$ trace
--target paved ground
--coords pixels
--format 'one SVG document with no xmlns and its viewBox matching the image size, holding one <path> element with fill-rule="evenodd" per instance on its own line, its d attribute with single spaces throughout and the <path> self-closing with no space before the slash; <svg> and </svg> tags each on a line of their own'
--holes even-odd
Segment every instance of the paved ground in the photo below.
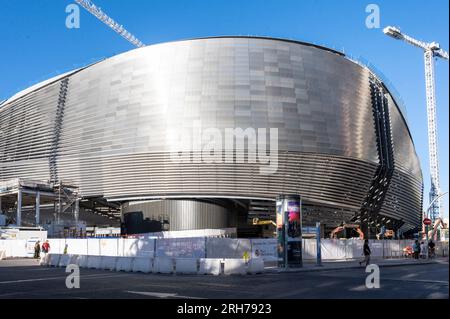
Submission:
<svg viewBox="0 0 450 319">
<path fill-rule="evenodd" d="M 22 259 L 0 261 L 0 298 L 226 298 L 369 298 L 449 298 L 449 272 L 448 258 L 432 264 L 422 264 L 380 268 L 381 287 L 377 289 L 367 289 L 365 285 L 366 274 L 364 268 L 299 272 L 270 273 L 245 276 L 181 276 L 115 272 L 86 269 L 81 269 L 81 287 L 77 289 L 67 289 L 65 285 L 66 274 L 64 268 L 49 268 L 37 266 L 37 261 Z"/>
</svg>

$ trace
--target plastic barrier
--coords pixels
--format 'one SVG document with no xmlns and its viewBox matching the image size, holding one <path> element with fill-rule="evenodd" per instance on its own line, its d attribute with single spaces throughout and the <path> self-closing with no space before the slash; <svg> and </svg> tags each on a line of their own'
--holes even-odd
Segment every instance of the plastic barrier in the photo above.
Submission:
<svg viewBox="0 0 450 319">
<path fill-rule="evenodd" d="M 88 256 L 87 268 L 100 269 L 101 261 L 102 256 L 90 256 L 92 255 Z"/>
<path fill-rule="evenodd" d="M 64 254 L 60 256 L 60 258 L 58 266 L 61 267 L 66 267 L 69 263 L 70 256 L 68 254 Z"/>
<path fill-rule="evenodd" d="M 87 268 L 88 266 L 88 257 L 90 256 L 84 255 L 79 255 L 77 260 L 76 263 L 80 268 Z"/>
<path fill-rule="evenodd" d="M 264 262 L 263 258 L 253 258 L 249 260 L 249 261 L 247 269 L 247 272 L 251 274 L 260 273 L 264 272 Z"/>
<path fill-rule="evenodd" d="M 134 260 L 132 268 L 132 271 L 135 272 L 151 273 L 153 270 L 153 260 L 152 258 L 144 257 L 135 257 Z"/>
<path fill-rule="evenodd" d="M 133 267 L 133 263 L 134 257 L 117 257 L 116 267 L 116 271 L 123 271 L 128 272 L 132 271 Z"/>
<path fill-rule="evenodd" d="M 178 273 L 185 274 L 196 274 L 198 271 L 198 260 L 194 258 L 176 258 L 175 261 L 175 271 L 178 275 Z"/>
<path fill-rule="evenodd" d="M 225 275 L 236 274 L 242 274 L 240 275 L 246 274 L 246 264 L 244 260 L 242 259 L 230 259 L 226 258 L 228 259 L 224 259 L 224 273 Z"/>
<path fill-rule="evenodd" d="M 77 263 L 78 259 L 79 256 L 75 254 L 71 254 L 70 253 L 69 258 L 68 264 L 79 264 Z"/>
<path fill-rule="evenodd" d="M 116 268 L 117 257 L 111 256 L 102 256 L 101 259 L 100 265 L 100 269 L 111 270 L 115 270 Z"/>
<path fill-rule="evenodd" d="M 154 265 L 153 272 L 156 273 L 173 273 L 174 271 L 174 262 L 172 258 L 162 257 L 156 257 L 154 260 Z"/>
<path fill-rule="evenodd" d="M 57 267 L 59 263 L 59 260 L 61 255 L 59 254 L 49 254 L 49 261 L 48 265 L 53 267 Z"/>
<path fill-rule="evenodd" d="M 40 263 L 41 266 L 49 266 L 50 259 L 50 255 L 48 254 L 41 254 Z"/>
<path fill-rule="evenodd" d="M 200 258 L 199 261 L 199 274 L 205 274 L 220 275 L 221 271 L 221 264 L 222 260 L 221 259 L 213 258 Z"/>
</svg>

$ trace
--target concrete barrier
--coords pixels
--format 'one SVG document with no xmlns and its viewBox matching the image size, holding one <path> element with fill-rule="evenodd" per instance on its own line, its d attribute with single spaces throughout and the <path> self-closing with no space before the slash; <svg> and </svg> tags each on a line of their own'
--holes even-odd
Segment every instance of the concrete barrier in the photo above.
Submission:
<svg viewBox="0 0 450 319">
<path fill-rule="evenodd" d="M 69 257 L 68 265 L 69 264 L 74 264 L 78 265 L 78 263 L 77 263 L 79 255 L 74 254 L 70 254 Z"/>
<path fill-rule="evenodd" d="M 242 275 L 246 274 L 247 270 L 246 269 L 246 264 L 244 260 L 242 259 L 232 258 L 234 259 L 230 259 L 226 258 L 228 259 L 224 259 L 224 273 L 225 275 L 238 274 Z"/>
<path fill-rule="evenodd" d="M 117 257 L 116 267 L 116 271 L 123 271 L 128 272 L 132 271 L 133 267 L 133 263 L 134 257 Z"/>
<path fill-rule="evenodd" d="M 50 255 L 48 254 L 41 254 L 40 263 L 41 266 L 49 266 L 50 259 Z"/>
<path fill-rule="evenodd" d="M 199 269 L 198 273 L 201 274 L 205 274 L 220 275 L 221 273 L 221 267 L 222 259 L 214 258 L 200 258 L 199 261 Z"/>
<path fill-rule="evenodd" d="M 135 272 L 151 273 L 153 270 L 153 258 L 145 257 L 135 257 L 134 260 L 132 267 L 132 271 Z"/>
<path fill-rule="evenodd" d="M 198 270 L 198 259 L 194 258 L 176 258 L 175 261 L 175 272 L 178 274 L 197 274 Z"/>
<path fill-rule="evenodd" d="M 59 264 L 59 260 L 61 255 L 59 254 L 49 254 L 49 261 L 48 265 L 53 267 L 57 267 Z"/>
<path fill-rule="evenodd" d="M 253 274 L 260 273 L 264 272 L 264 262 L 263 258 L 251 258 L 249 261 L 247 269 L 247 271 L 249 274 Z"/>
<path fill-rule="evenodd" d="M 101 256 L 90 256 L 92 255 L 88 256 L 87 267 L 87 268 L 100 269 L 101 263 Z"/>
<path fill-rule="evenodd" d="M 69 264 L 70 256 L 68 254 L 64 254 L 60 256 L 60 258 L 58 266 L 61 267 L 65 267 Z"/>
<path fill-rule="evenodd" d="M 86 255 L 79 255 L 76 261 L 76 264 L 81 268 L 87 268 L 88 266 L 88 257 L 90 256 Z"/>
<path fill-rule="evenodd" d="M 155 258 L 154 259 L 154 263 L 153 272 L 156 273 L 169 273 L 169 274 L 174 272 L 174 262 L 172 258 L 168 257 L 157 257 Z"/>
<path fill-rule="evenodd" d="M 111 271 L 116 269 L 116 265 L 117 259 L 119 257 L 111 256 L 102 256 L 101 259 L 100 265 L 100 269 L 111 270 Z"/>
</svg>

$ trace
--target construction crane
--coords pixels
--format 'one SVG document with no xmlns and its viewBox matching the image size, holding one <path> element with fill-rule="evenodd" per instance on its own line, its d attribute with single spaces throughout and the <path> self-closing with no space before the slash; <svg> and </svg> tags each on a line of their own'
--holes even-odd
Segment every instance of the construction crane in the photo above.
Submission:
<svg viewBox="0 0 450 319">
<path fill-rule="evenodd" d="M 78 4 L 84 8 L 93 15 L 108 26 L 125 39 L 137 47 L 143 47 L 145 46 L 139 39 L 129 32 L 121 25 L 120 25 L 107 15 L 98 7 L 89 0 L 75 0 Z"/>
<path fill-rule="evenodd" d="M 431 180 L 431 186 L 429 196 L 429 202 L 433 205 L 430 209 L 430 219 L 434 222 L 441 217 L 440 191 L 439 170 L 437 133 L 436 110 L 435 84 L 434 65 L 434 58 L 437 57 L 448 60 L 449 56 L 447 52 L 440 48 L 439 43 L 435 42 L 428 43 L 417 40 L 401 32 L 399 28 L 388 26 L 382 31 L 387 35 L 395 39 L 404 41 L 423 50 L 424 51 L 425 71 L 426 97 L 428 124 L 429 161 Z"/>
</svg>

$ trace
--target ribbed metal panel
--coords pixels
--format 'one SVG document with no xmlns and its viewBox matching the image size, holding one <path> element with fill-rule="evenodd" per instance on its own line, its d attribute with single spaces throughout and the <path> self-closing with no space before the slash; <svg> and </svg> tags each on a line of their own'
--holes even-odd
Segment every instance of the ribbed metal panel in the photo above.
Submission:
<svg viewBox="0 0 450 319">
<path fill-rule="evenodd" d="M 123 208 L 123 213 L 141 211 L 144 218 L 159 220 L 163 218 L 169 221 L 169 230 L 183 230 L 215 228 L 224 228 L 228 227 L 228 217 L 229 213 L 226 208 L 210 203 L 188 200 L 155 200 L 157 201 L 132 202 L 125 204 Z"/>
<path fill-rule="evenodd" d="M 226 37 L 174 42 L 150 46 L 121 54 L 69 75 L 70 81 L 65 96 L 63 112 L 57 113 L 58 99 L 64 78 L 4 103 L 0 108 L 0 181 L 16 177 L 50 179 L 49 165 L 54 162 L 53 175 L 78 183 L 82 196 L 104 196 L 109 199 L 129 197 L 200 196 L 264 198 L 273 199 L 279 193 L 300 193 L 307 201 L 330 207 L 344 207 L 356 211 L 360 209 L 378 165 L 377 139 L 369 83 L 370 71 L 334 52 L 299 43 L 271 39 Z M 260 175 L 259 164 L 236 164 L 176 163 L 170 160 L 169 152 L 173 147 L 167 133 L 174 128 L 182 135 L 190 133 L 195 121 L 200 121 L 203 128 L 216 128 L 222 131 L 226 128 L 278 128 L 279 153 L 277 173 L 270 175 Z M 405 122 L 392 99 L 389 97 L 395 168 L 390 187 L 380 213 L 403 219 L 409 225 L 416 225 L 422 203 L 422 179 L 420 165 Z M 60 117 L 60 127 L 54 125 L 56 114 Z"/>
</svg>

